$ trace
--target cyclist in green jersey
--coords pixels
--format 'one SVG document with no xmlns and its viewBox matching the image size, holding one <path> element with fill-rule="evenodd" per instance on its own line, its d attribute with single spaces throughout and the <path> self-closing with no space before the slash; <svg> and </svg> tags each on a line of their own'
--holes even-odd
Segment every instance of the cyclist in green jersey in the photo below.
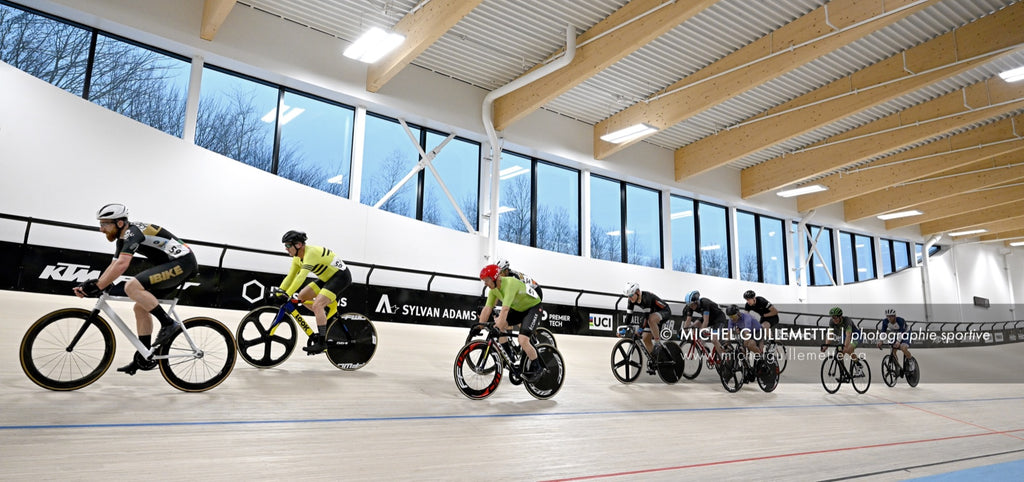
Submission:
<svg viewBox="0 0 1024 482">
<path fill-rule="evenodd" d="M 500 277 L 500 267 L 492 264 L 484 267 L 480 273 L 480 278 L 489 290 L 486 303 L 480 314 L 480 322 L 484 323 L 489 320 L 496 303 L 500 300 L 502 308 L 494 325 L 500 330 L 507 331 L 511 325 L 521 325 L 518 336 L 518 340 L 523 352 L 529 360 L 529 364 L 522 374 L 530 382 L 537 381 L 541 373 L 537 352 L 530 340 L 530 336 L 539 323 L 541 316 L 541 300 L 530 287 L 514 277 Z"/>
<path fill-rule="evenodd" d="M 862 333 L 850 317 L 844 316 L 842 308 L 834 307 L 829 311 L 830 319 L 831 337 L 844 344 L 840 355 L 846 354 L 851 356 L 853 361 L 859 359 L 854 351 L 862 339 Z M 859 376 L 862 374 L 854 372 L 853 376 Z M 821 351 L 824 352 L 827 348 L 822 346 Z M 859 370 L 859 365 L 854 370 Z"/>
<path fill-rule="evenodd" d="M 352 283 L 352 276 L 343 260 L 330 249 L 306 244 L 307 236 L 304 232 L 291 230 L 284 234 L 282 241 L 289 255 L 293 256 L 290 271 L 277 292 L 270 295 L 280 301 L 297 294 L 297 299 L 301 301 L 313 300 L 312 310 L 315 316 L 318 332 L 311 337 L 308 346 L 302 349 L 311 355 L 323 352 L 326 348 L 324 343 L 328 319 L 337 312 L 337 296 Z M 318 279 L 302 286 L 310 272 L 316 275 Z"/>
</svg>

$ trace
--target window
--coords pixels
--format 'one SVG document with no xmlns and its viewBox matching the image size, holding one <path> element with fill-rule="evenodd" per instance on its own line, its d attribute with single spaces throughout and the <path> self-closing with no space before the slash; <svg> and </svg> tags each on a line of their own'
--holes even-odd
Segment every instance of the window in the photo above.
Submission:
<svg viewBox="0 0 1024 482">
<path fill-rule="evenodd" d="M 662 268 L 662 246 L 660 193 L 654 190 L 625 183 L 626 211 L 625 234 L 623 238 L 626 244 L 627 252 L 626 263 Z"/>
<path fill-rule="evenodd" d="M 728 242 L 729 238 L 726 208 L 703 202 L 697 202 L 698 209 L 700 264 L 700 271 L 704 274 L 726 278 L 730 277 L 731 267 L 728 252 Z"/>
<path fill-rule="evenodd" d="M 580 254 L 579 239 L 580 230 L 579 199 L 580 176 L 579 171 L 544 162 L 536 162 L 537 189 L 537 227 L 536 246 L 546 250 L 576 255 Z"/>
<path fill-rule="evenodd" d="M 919 264 L 923 263 L 922 253 L 923 245 L 915 242 L 915 255 L 916 263 Z M 929 248 L 928 253 L 929 258 L 934 255 L 942 249 L 938 245 L 934 245 Z"/>
<path fill-rule="evenodd" d="M 95 54 L 86 96 L 90 101 L 174 136 L 181 137 L 184 129 L 185 110 L 191 66 L 185 59 L 158 52 L 105 35 L 98 35 Z"/>
<path fill-rule="evenodd" d="M 438 154 L 433 161 L 434 168 L 439 174 L 452 197 L 473 229 L 477 229 L 478 221 L 479 168 L 481 144 L 455 137 Z M 422 172 L 424 179 L 424 192 L 422 220 L 437 225 L 457 230 L 466 230 L 466 226 L 435 177 L 428 169 Z M 446 135 L 428 131 L 426 138 L 427 143 L 425 152 L 429 152 L 446 139 Z"/>
<path fill-rule="evenodd" d="M 622 215 L 622 199 L 620 182 L 594 175 L 590 175 L 590 199 L 591 207 L 590 211 L 591 221 L 591 258 L 622 262 L 622 239 L 621 235 Z"/>
<path fill-rule="evenodd" d="M 89 60 L 91 39 L 93 34 L 90 30 L 0 3 L 0 60 L 31 75 L 78 96 L 83 96 L 86 81 L 86 73 Z"/>
<path fill-rule="evenodd" d="M 211 67 L 206 67 L 203 72 L 195 144 L 246 164 L 271 172 L 273 167 L 274 149 L 274 138 L 279 89 L 263 83 L 236 75 Z"/>
<path fill-rule="evenodd" d="M 670 199 L 670 218 L 672 237 L 672 266 L 674 270 L 693 273 L 697 273 L 696 252 L 696 239 L 694 207 L 694 200 L 674 195 Z"/>
<path fill-rule="evenodd" d="M 835 272 L 833 249 L 832 230 L 829 228 L 822 228 L 808 224 L 806 226 L 810 233 L 811 238 L 806 240 L 802 245 L 808 252 L 809 265 L 812 269 L 808 270 L 809 277 L 808 281 L 810 286 L 824 286 L 833 285 L 830 274 Z M 815 245 L 817 252 L 812 252 L 810 249 L 812 240 L 817 239 Z"/>
<path fill-rule="evenodd" d="M 361 203 L 374 206 L 382 199 L 409 173 L 419 160 L 419 151 L 398 121 L 373 115 L 367 114 L 361 193 Z M 381 205 L 381 209 L 416 219 L 417 180 L 413 178 L 407 181 Z M 419 140 L 420 128 L 409 126 L 414 137 Z"/>
<path fill-rule="evenodd" d="M 882 256 L 883 274 L 886 275 L 909 268 L 910 266 L 910 243 L 903 241 L 899 241 L 887 239 L 880 239 L 880 246 Z M 929 255 L 938 250 L 934 245 Z"/>
<path fill-rule="evenodd" d="M 741 280 L 778 284 L 786 284 L 787 280 L 784 233 L 782 220 L 748 212 L 737 211 L 737 241 L 738 245 Z"/>
<path fill-rule="evenodd" d="M 499 220 L 499 239 L 527 246 L 531 246 L 532 220 L 532 194 L 531 190 L 532 170 L 532 162 L 530 158 L 508 152 L 502 152 L 500 175 Z"/>
<path fill-rule="evenodd" d="M 293 92 L 284 92 L 279 119 L 280 133 L 277 173 L 284 178 L 342 197 L 347 197 L 349 192 L 354 113 L 353 109 Z M 278 117 L 276 109 L 270 117 Z"/>
<path fill-rule="evenodd" d="M 880 242 L 881 260 L 883 268 L 883 276 L 894 272 L 892 262 L 891 245 L 891 241 L 882 239 Z"/>
<path fill-rule="evenodd" d="M 843 283 L 850 283 L 863 281 L 875 278 L 874 259 L 874 253 L 872 239 L 866 236 L 851 233 L 841 232 L 839 237 L 843 267 Z"/>
</svg>

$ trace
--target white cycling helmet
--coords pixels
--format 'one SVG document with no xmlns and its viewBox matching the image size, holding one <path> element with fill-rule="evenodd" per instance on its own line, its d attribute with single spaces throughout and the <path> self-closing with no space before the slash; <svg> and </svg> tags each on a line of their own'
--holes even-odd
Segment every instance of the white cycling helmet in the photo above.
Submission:
<svg viewBox="0 0 1024 482">
<path fill-rule="evenodd" d="M 98 220 L 113 220 L 127 218 L 129 213 L 127 209 L 123 204 L 111 203 L 102 207 L 97 211 L 96 218 Z"/>
<path fill-rule="evenodd" d="M 631 297 L 636 293 L 640 291 L 639 284 L 635 282 L 627 282 L 623 290 L 623 295 L 627 297 Z"/>
<path fill-rule="evenodd" d="M 510 265 L 509 261 L 507 259 L 503 258 L 498 258 L 496 262 L 494 264 L 499 267 L 500 270 L 505 270 L 509 269 Z"/>
<path fill-rule="evenodd" d="M 885 310 L 885 315 L 888 316 L 895 316 L 896 314 L 896 310 L 892 308 L 889 308 Z"/>
</svg>

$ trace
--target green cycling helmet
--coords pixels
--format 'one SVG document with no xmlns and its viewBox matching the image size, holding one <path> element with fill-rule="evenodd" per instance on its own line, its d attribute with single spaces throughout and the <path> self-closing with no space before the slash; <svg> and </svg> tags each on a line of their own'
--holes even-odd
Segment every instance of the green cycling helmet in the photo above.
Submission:
<svg viewBox="0 0 1024 482">
<path fill-rule="evenodd" d="M 840 317 L 843 316 L 843 311 L 841 308 L 837 307 L 833 307 L 829 312 L 830 317 L 831 316 L 836 316 Z"/>
</svg>

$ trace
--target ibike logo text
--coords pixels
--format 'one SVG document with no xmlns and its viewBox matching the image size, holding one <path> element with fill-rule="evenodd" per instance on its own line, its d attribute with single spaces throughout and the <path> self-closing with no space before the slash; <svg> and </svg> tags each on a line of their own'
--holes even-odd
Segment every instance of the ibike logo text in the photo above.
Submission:
<svg viewBox="0 0 1024 482">
<path fill-rule="evenodd" d="M 591 330 L 606 331 L 612 331 L 613 327 L 613 316 L 605 314 L 589 314 L 589 324 Z"/>
</svg>

